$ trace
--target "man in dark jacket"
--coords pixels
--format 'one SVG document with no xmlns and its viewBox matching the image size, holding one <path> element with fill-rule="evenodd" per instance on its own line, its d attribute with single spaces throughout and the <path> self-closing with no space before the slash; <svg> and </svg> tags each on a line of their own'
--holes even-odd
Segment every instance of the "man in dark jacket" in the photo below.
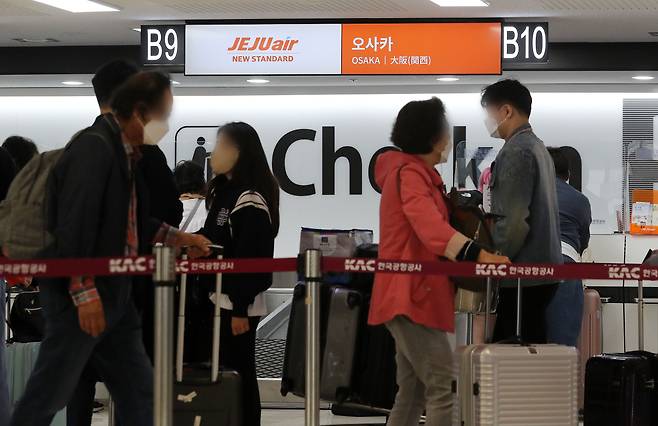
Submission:
<svg viewBox="0 0 658 426">
<path fill-rule="evenodd" d="M 207 255 L 209 242 L 205 237 L 183 233 L 149 216 L 148 195 L 137 163 L 140 145 L 157 143 L 162 137 L 173 102 L 169 77 L 154 71 L 133 76 L 117 92 L 112 103 L 113 114 L 100 116 L 91 127 L 82 131 L 68 146 L 53 171 L 49 187 L 51 228 L 55 237 L 53 256 L 63 258 L 112 257 L 132 256 L 149 252 L 154 241 L 172 245 L 197 247 Z M 46 332 L 33 373 L 12 418 L 11 426 L 40 426 L 49 424 L 55 413 L 66 406 L 86 365 L 89 361 L 104 380 L 117 406 L 117 415 L 122 426 L 141 426 L 153 423 L 153 372 L 142 343 L 140 321 L 132 299 L 131 276 L 94 277 L 79 276 L 44 283 L 41 287 L 41 299 L 47 323 Z"/>
<path fill-rule="evenodd" d="M 150 215 L 174 227 L 180 226 L 183 213 L 183 205 L 179 199 L 178 192 L 173 174 L 167 163 L 165 155 L 158 146 L 146 145 L 141 148 L 142 157 L 139 162 L 139 167 L 145 182 L 150 201 Z M 154 326 L 154 286 L 151 276 L 140 276 L 135 280 L 134 289 L 134 297 L 135 303 L 142 317 L 143 339 L 148 356 L 153 362 Z"/>
<path fill-rule="evenodd" d="M 552 159 L 543 143 L 535 134 L 529 122 L 532 106 L 532 98 L 528 89 L 516 80 L 502 80 L 484 89 L 482 96 L 482 104 L 487 114 L 486 126 L 492 137 L 504 139 L 505 144 L 498 154 L 492 168 L 492 175 L 490 183 L 492 208 L 491 212 L 498 217 L 493 229 L 495 247 L 514 262 L 562 264 L 559 212 L 555 184 L 555 173 Z M 545 313 L 557 286 L 556 281 L 524 280 L 522 294 L 522 339 L 530 343 L 547 343 Z M 516 336 L 517 297 L 516 280 L 502 282 L 494 340 L 502 340 Z"/>
<path fill-rule="evenodd" d="M 590 203 L 586 196 L 568 183 L 570 177 L 569 162 L 559 148 L 548 148 L 554 162 L 557 179 L 556 184 L 560 215 L 560 224 L 563 259 L 565 263 L 576 263 L 581 261 L 581 256 L 589 244 L 590 234 L 590 227 L 592 220 Z M 554 297 L 547 310 L 548 336 L 548 342 L 576 347 L 580 333 L 584 303 L 584 292 L 582 280 L 576 279 L 570 279 L 560 283 Z"/>
<path fill-rule="evenodd" d="M 7 194 L 10 185 L 14 178 L 16 174 L 17 170 L 15 163 L 8 151 L 0 146 L 0 201 L 4 200 Z"/>
<path fill-rule="evenodd" d="M 9 393 L 7 381 L 7 375 L 5 351 L 5 326 L 0 327 L 0 425 L 8 424 L 10 413 L 10 408 Z M 5 199 L 9 187 L 14 178 L 17 169 L 11 156 L 4 148 L 0 147 L 0 202 Z M 2 277 L 0 277 L 0 318 L 5 318 L 6 314 L 5 310 L 6 306 L 6 284 Z"/>
<path fill-rule="evenodd" d="M 182 205 L 178 198 L 175 182 L 164 155 L 158 146 L 145 146 L 141 147 L 141 156 L 139 166 L 149 197 L 150 213 L 152 217 L 175 227 L 179 225 L 182 215 Z M 113 94 L 128 78 L 140 72 L 135 65 L 125 60 L 114 60 L 102 66 L 96 73 L 92 82 L 100 110 L 101 116 L 113 112 L 110 103 Z M 83 373 L 78 386 L 67 407 L 67 426 L 90 426 L 92 421 L 96 383 L 102 380 L 90 365 Z M 153 284 L 150 276 L 138 276 L 133 278 L 133 296 L 142 320 L 143 339 L 147 353 L 152 361 L 154 336 L 153 331 Z"/>
</svg>

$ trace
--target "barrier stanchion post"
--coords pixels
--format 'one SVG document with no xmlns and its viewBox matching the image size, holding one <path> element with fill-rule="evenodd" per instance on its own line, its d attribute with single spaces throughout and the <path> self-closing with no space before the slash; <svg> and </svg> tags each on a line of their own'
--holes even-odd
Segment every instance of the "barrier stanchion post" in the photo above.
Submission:
<svg viewBox="0 0 658 426">
<path fill-rule="evenodd" d="M 637 301 L 638 315 L 638 348 L 640 351 L 644 351 L 644 313 L 645 305 L 643 291 L 643 281 L 639 279 L 638 284 L 638 297 Z"/>
<path fill-rule="evenodd" d="M 305 426 L 319 426 L 320 397 L 319 399 L 320 381 L 320 286 L 322 279 L 322 258 L 320 250 L 306 250 L 304 258 L 304 275 L 306 286 L 306 335 L 305 340 L 306 354 L 305 377 Z"/>
<path fill-rule="evenodd" d="M 154 426 L 173 426 L 173 358 L 173 320 L 175 273 L 175 249 L 167 246 L 158 245 L 154 247 L 155 269 L 153 279 L 155 286 L 155 305 L 154 374 Z"/>
<path fill-rule="evenodd" d="M 110 395 L 107 406 L 108 412 L 108 426 L 115 426 L 116 424 L 116 418 L 115 405 L 113 400 Z"/>
<path fill-rule="evenodd" d="M 522 293 L 523 289 L 522 288 L 521 280 L 520 277 L 517 281 L 517 307 L 516 330 L 516 337 L 521 343 L 522 341 L 522 301 Z"/>
</svg>

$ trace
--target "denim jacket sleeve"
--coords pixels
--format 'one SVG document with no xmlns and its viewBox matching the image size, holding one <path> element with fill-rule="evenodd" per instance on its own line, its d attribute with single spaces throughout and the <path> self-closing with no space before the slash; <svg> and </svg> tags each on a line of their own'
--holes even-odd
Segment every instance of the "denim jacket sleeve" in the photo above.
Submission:
<svg viewBox="0 0 658 426">
<path fill-rule="evenodd" d="M 524 244 L 530 229 L 528 222 L 535 184 L 537 177 L 537 167 L 532 153 L 520 146 L 510 145 L 501 151 L 496 161 L 493 172 L 491 188 L 492 194 L 492 213 L 499 217 L 494 226 L 494 240 L 496 248 L 505 255 L 513 259 L 517 256 Z"/>
</svg>

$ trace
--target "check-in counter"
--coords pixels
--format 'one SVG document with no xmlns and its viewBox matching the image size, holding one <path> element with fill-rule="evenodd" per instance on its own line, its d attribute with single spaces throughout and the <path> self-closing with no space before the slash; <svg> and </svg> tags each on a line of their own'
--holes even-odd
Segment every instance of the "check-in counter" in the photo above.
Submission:
<svg viewBox="0 0 658 426">
<path fill-rule="evenodd" d="M 634 350 L 638 348 L 637 303 L 637 280 L 586 280 L 585 285 L 596 288 L 601 294 L 603 302 L 603 352 L 622 352 L 626 350 Z M 650 249 L 658 248 L 658 236 L 616 235 L 593 235 L 590 244 L 591 260 L 598 263 L 641 263 Z M 651 351 L 658 352 L 658 281 L 645 281 L 645 299 L 647 303 L 645 310 L 645 349 Z"/>
</svg>

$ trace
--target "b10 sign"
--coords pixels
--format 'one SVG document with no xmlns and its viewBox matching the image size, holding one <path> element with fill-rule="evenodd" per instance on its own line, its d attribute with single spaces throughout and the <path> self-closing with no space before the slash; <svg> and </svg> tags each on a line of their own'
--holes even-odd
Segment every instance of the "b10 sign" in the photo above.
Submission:
<svg viewBox="0 0 658 426">
<path fill-rule="evenodd" d="M 501 73 L 501 22 L 477 23 L 409 23 L 377 24 L 344 24 L 342 38 L 342 73 L 359 75 L 378 74 L 419 74 L 485 74 L 496 75 Z"/>
<path fill-rule="evenodd" d="M 186 30 L 186 74 L 191 75 L 285 75 L 340 74 L 341 24 L 306 24 L 300 25 L 282 24 L 270 25 L 187 25 Z"/>
<path fill-rule="evenodd" d="M 548 22 L 521 23 L 512 22 L 504 24 L 503 33 L 503 59 L 505 64 L 530 63 L 544 63 L 548 61 Z"/>
</svg>

